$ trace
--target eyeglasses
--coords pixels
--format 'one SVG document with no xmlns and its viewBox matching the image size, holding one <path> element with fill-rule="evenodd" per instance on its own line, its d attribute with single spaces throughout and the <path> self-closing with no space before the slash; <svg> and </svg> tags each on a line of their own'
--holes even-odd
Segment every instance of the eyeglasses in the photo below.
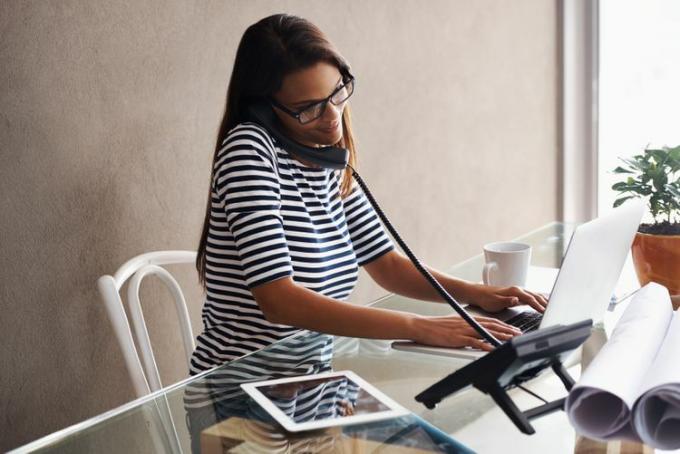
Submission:
<svg viewBox="0 0 680 454">
<path fill-rule="evenodd" d="M 321 117 L 325 111 L 328 101 L 337 106 L 343 104 L 353 94 L 355 81 L 352 76 L 342 85 L 338 87 L 326 98 L 322 100 L 306 106 L 300 110 L 296 111 L 292 111 L 277 101 L 272 97 L 270 97 L 271 104 L 296 119 L 302 124 L 307 124 Z"/>
</svg>

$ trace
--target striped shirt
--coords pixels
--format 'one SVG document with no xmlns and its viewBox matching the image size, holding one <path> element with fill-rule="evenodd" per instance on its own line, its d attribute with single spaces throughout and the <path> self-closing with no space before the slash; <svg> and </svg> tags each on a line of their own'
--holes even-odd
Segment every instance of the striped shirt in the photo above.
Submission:
<svg viewBox="0 0 680 454">
<path fill-rule="evenodd" d="M 308 167 L 296 160 L 261 127 L 253 123 L 241 123 L 229 132 L 216 156 L 212 183 L 210 219 L 206 251 L 206 281 L 207 293 L 202 312 L 204 329 L 197 339 L 197 347 L 192 356 L 190 372 L 194 374 L 252 352 L 297 332 L 298 328 L 267 321 L 252 295 L 251 288 L 291 275 L 296 283 L 326 296 L 345 301 L 356 285 L 359 267 L 395 248 L 359 186 L 354 184 L 350 195 L 343 199 L 339 197 L 341 171 Z M 332 342 L 326 342 L 318 355 L 325 356 L 332 352 Z M 302 345 L 296 353 L 309 354 Z M 293 300 L 280 304 L 296 304 Z"/>
</svg>

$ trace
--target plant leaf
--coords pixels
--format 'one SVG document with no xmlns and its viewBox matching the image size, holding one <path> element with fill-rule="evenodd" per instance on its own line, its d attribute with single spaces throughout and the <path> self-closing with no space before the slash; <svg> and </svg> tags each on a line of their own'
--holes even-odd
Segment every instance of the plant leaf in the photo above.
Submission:
<svg viewBox="0 0 680 454">
<path fill-rule="evenodd" d="M 615 201 L 613 205 L 614 208 L 618 207 L 626 201 L 632 198 L 637 198 L 634 196 L 628 196 L 626 197 L 620 198 L 616 200 Z"/>
<path fill-rule="evenodd" d="M 644 156 L 640 155 L 636 155 L 631 159 L 623 158 L 619 158 L 626 164 L 633 169 L 636 169 L 640 171 L 644 172 L 649 165 L 645 160 Z"/>
<path fill-rule="evenodd" d="M 678 189 L 675 185 L 671 184 L 666 184 L 665 186 L 665 190 L 669 192 L 671 194 L 677 199 L 675 200 L 680 200 L 680 189 Z"/>
<path fill-rule="evenodd" d="M 669 160 L 668 164 L 671 168 L 671 172 L 676 172 L 680 171 L 680 146 L 676 146 L 678 147 L 668 149 L 669 155 Z"/>
<path fill-rule="evenodd" d="M 645 152 L 651 155 L 659 166 L 663 166 L 669 158 L 669 155 L 667 150 L 661 149 L 648 149 L 650 150 L 645 150 Z"/>
<path fill-rule="evenodd" d="M 628 169 L 618 166 L 613 171 L 613 173 L 621 174 L 622 173 L 633 174 L 634 172 Z"/>
</svg>

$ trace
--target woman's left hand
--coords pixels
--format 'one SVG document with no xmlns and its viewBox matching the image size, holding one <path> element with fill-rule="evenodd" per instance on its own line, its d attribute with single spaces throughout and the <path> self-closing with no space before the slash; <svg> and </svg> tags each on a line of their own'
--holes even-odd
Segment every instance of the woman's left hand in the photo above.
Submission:
<svg viewBox="0 0 680 454">
<path fill-rule="evenodd" d="M 488 312 L 498 312 L 510 307 L 526 304 L 530 306 L 539 312 L 543 313 L 548 302 L 544 296 L 515 286 L 509 287 L 502 287 L 477 284 L 473 284 L 468 291 L 467 302 L 476 306 Z"/>
</svg>

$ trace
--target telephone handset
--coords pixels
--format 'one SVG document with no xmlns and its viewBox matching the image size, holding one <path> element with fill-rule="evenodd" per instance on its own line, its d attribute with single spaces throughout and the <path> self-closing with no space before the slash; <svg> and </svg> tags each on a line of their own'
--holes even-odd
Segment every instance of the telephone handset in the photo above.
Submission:
<svg viewBox="0 0 680 454">
<path fill-rule="evenodd" d="M 349 151 L 343 148 L 328 146 L 317 148 L 310 147 L 299 143 L 288 137 L 280 131 L 277 124 L 278 120 L 274 114 L 272 106 L 264 102 L 257 102 L 250 105 L 248 110 L 252 119 L 269 131 L 282 145 L 287 151 L 307 161 L 325 168 L 344 170 L 348 164 L 349 155 Z"/>
<path fill-rule="evenodd" d="M 304 145 L 286 136 L 277 125 L 278 121 L 271 105 L 263 101 L 259 101 L 249 105 L 248 112 L 253 121 L 263 127 L 290 153 L 319 166 L 332 169 L 344 169 L 348 167 L 352 171 L 352 175 L 379 216 L 385 226 L 414 265 L 430 284 L 457 313 L 486 340 L 496 348 L 502 343 L 483 327 L 472 317 L 465 310 L 443 287 L 420 262 L 403 240 L 386 216 L 369 190 L 367 186 L 356 170 L 348 164 L 349 156 L 349 151 L 343 148 L 328 146 L 315 148 Z"/>
</svg>

